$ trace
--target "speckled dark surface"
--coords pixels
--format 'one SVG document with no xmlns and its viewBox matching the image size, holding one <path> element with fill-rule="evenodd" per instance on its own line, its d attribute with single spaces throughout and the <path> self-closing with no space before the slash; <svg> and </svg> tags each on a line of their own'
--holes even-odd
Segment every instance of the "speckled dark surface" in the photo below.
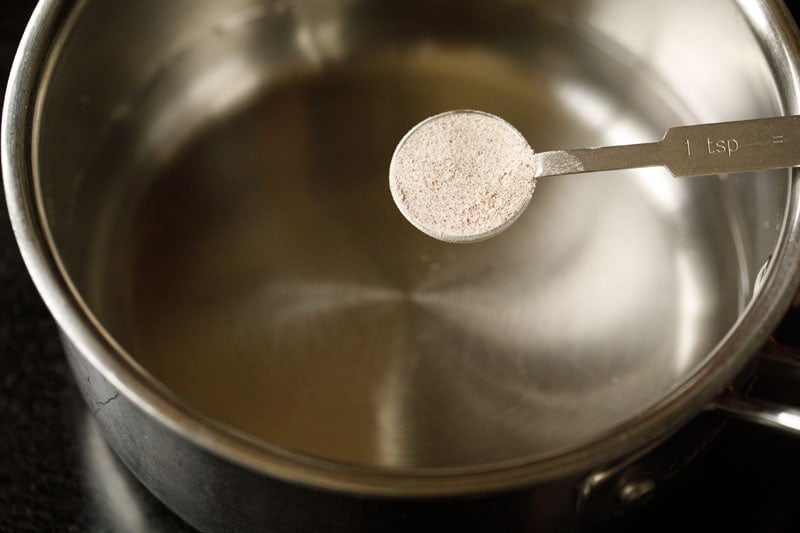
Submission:
<svg viewBox="0 0 800 533">
<path fill-rule="evenodd" d="M 0 531 L 180 531 L 189 529 L 144 490 L 122 469 L 102 442 L 72 380 L 58 341 L 56 329 L 27 275 L 13 239 L 4 202 L 0 201 Z M 671 531 L 696 525 L 712 531 L 800 532 L 800 441 L 739 423 L 730 423 L 710 453 L 685 470 L 644 509 L 622 521 L 603 528 L 612 531 Z M 0 79 L 6 79 L 16 45 L 35 2 L 31 0 L 3 0 L 0 9 Z M 792 395 L 792 387 L 787 387 L 785 393 Z M 800 12 L 796 2 L 790 6 Z"/>
</svg>

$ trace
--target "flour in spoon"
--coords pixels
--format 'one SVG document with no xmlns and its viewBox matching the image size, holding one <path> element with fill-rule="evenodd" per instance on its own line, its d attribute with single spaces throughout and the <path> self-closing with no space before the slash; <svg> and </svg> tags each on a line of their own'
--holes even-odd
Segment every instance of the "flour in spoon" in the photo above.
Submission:
<svg viewBox="0 0 800 533">
<path fill-rule="evenodd" d="M 390 189 L 399 209 L 417 228 L 436 238 L 451 242 L 475 241 L 490 237 L 503 230 L 517 218 L 528 204 L 535 188 L 535 166 L 534 153 L 522 135 L 508 123 L 498 117 L 477 111 L 454 111 L 431 117 L 412 129 L 400 143 L 395 152 L 390 170 Z"/>
</svg>

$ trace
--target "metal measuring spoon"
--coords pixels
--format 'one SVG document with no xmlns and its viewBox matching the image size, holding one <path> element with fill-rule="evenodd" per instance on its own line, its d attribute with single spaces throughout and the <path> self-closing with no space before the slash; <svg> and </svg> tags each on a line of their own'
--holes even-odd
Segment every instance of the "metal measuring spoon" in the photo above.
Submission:
<svg viewBox="0 0 800 533">
<path fill-rule="evenodd" d="M 552 176 L 590 172 L 660 166 L 666 167 L 676 178 L 795 166 L 800 165 L 800 116 L 791 116 L 675 127 L 668 130 L 660 142 L 534 153 L 521 134 L 510 124 L 497 116 L 475 110 L 458 110 L 439 114 L 422 121 L 405 135 L 396 148 L 390 166 L 390 189 L 395 202 L 405 217 L 420 230 L 440 240 L 451 242 L 474 242 L 494 236 L 510 226 L 526 208 L 533 194 L 537 179 Z"/>
</svg>

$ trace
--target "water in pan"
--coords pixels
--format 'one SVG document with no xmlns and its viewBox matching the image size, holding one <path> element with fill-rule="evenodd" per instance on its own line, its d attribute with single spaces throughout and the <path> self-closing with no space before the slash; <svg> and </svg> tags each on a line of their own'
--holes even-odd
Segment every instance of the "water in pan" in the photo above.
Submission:
<svg viewBox="0 0 800 533">
<path fill-rule="evenodd" d="M 687 374 L 736 319 L 742 296 L 736 249 L 719 179 L 674 180 L 657 168 L 541 181 L 533 204 L 510 230 L 491 240 L 467 246 L 437 242 L 409 225 L 393 204 L 387 184 L 388 163 L 398 139 L 421 118 L 449 109 L 470 108 L 493 112 L 515 124 L 537 150 L 654 140 L 680 120 L 653 82 L 567 29 L 538 18 L 533 33 L 487 32 L 483 43 L 453 31 L 425 34 L 424 23 L 398 47 L 399 30 L 363 36 L 371 44 L 352 54 L 330 45 L 331 57 L 314 57 L 312 45 L 336 30 L 306 39 L 306 67 L 270 70 L 275 61 L 250 50 L 248 62 L 238 56 L 202 64 L 166 104 L 162 93 L 146 119 L 161 128 L 160 142 L 151 142 L 152 160 L 161 161 L 125 198 L 133 215 L 99 238 L 111 241 L 96 273 L 106 282 L 90 301 L 111 332 L 148 371 L 199 411 L 273 444 L 323 458 L 358 464 L 429 468 L 483 465 L 540 456 L 607 430 L 656 399 Z"/>
</svg>

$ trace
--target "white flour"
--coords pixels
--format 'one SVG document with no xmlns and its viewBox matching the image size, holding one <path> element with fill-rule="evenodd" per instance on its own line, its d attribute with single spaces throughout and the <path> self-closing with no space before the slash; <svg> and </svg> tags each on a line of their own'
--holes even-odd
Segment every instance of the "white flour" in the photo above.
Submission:
<svg viewBox="0 0 800 533">
<path fill-rule="evenodd" d="M 453 242 L 475 241 L 493 236 L 511 224 L 527 206 L 535 187 L 535 164 L 533 151 L 519 132 L 501 118 L 475 111 L 454 111 L 429 118 L 410 131 L 400 143 L 393 157 L 390 172 L 390 188 L 395 201 L 402 212 L 417 228 L 438 239 Z"/>
</svg>

